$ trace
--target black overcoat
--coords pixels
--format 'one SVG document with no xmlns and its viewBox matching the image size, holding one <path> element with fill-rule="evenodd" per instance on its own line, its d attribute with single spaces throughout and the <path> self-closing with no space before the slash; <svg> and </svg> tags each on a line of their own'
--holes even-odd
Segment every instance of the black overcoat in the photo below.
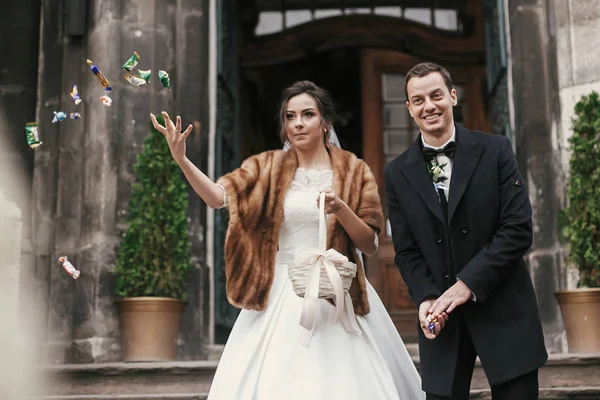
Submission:
<svg viewBox="0 0 600 400">
<path fill-rule="evenodd" d="M 469 301 L 452 313 L 446 326 L 435 340 L 428 340 L 418 328 L 423 391 L 448 397 L 451 393 L 454 369 L 458 351 L 458 317 L 465 323 L 491 385 L 505 382 L 542 366 L 548 359 L 533 285 L 523 257 L 532 243 L 532 211 L 526 188 L 515 159 L 510 142 L 506 137 L 469 130 L 456 124 L 456 151 L 454 155 L 448 202 L 448 220 L 447 224 L 423 157 L 420 135 L 410 149 L 386 165 L 384 172 L 388 212 L 395 250 L 395 261 L 414 301 L 418 305 L 426 298 L 439 296 L 460 278 L 476 295 L 476 302 Z"/>
</svg>

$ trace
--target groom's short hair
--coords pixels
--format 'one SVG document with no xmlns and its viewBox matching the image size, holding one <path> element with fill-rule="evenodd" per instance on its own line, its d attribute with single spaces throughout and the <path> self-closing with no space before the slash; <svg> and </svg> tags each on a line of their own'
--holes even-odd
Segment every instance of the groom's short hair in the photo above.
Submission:
<svg viewBox="0 0 600 400">
<path fill-rule="evenodd" d="M 409 70 L 405 77 L 405 82 L 404 87 L 405 95 L 408 101 L 408 92 L 407 88 L 409 80 L 414 77 L 423 77 L 428 75 L 431 73 L 436 72 L 440 73 L 449 91 L 453 89 L 451 76 L 447 69 L 440 65 L 432 62 L 424 62 L 416 65 Z"/>
</svg>

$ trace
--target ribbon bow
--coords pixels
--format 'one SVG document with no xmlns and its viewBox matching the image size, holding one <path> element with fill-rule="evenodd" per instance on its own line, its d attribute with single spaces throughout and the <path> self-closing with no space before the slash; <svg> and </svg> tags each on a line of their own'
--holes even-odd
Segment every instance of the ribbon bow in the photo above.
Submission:
<svg viewBox="0 0 600 400">
<path fill-rule="evenodd" d="M 440 154 L 445 154 L 448 158 L 452 158 L 456 149 L 456 144 L 454 140 L 445 146 L 439 149 L 435 149 L 427 147 L 423 148 L 423 154 L 425 162 L 429 162 L 435 158 Z"/>
<path fill-rule="evenodd" d="M 343 283 L 335 265 L 342 265 L 350 261 L 347 257 L 333 249 L 330 249 L 323 253 L 318 251 L 304 253 L 300 258 L 299 262 L 312 264 L 308 276 L 308 280 L 301 313 L 300 324 L 305 330 L 302 340 L 303 344 L 308 347 L 310 343 L 315 326 L 318 307 L 318 298 L 320 274 L 321 268 L 324 268 L 332 284 L 335 294 L 335 300 L 336 312 L 331 324 L 339 320 L 340 316 L 345 327 L 348 332 L 353 332 L 358 334 L 362 333 L 357 323 L 350 294 L 344 295 Z"/>
</svg>

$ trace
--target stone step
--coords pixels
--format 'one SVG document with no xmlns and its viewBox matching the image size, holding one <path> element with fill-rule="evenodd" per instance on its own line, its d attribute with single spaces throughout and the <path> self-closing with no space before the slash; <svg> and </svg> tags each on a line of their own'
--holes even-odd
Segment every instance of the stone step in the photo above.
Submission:
<svg viewBox="0 0 600 400">
<path fill-rule="evenodd" d="M 27 400 L 205 400 L 208 398 L 208 394 L 161 394 L 155 395 L 151 394 L 131 395 L 91 395 L 56 396 L 48 396 L 27 398 Z"/>
<path fill-rule="evenodd" d="M 131 400 L 144 398 L 150 400 L 175 399 L 195 400 L 200 399 L 203 393 L 208 393 L 218 362 L 218 355 L 214 354 L 211 361 L 198 361 L 155 363 L 128 363 L 57 365 L 43 367 L 47 380 L 44 391 L 31 395 L 45 395 L 44 400 L 54 399 L 58 400 L 111 399 Z M 539 380 L 541 389 L 546 391 L 543 399 L 594 398 L 600 385 L 600 354 L 563 354 L 551 355 L 549 361 L 540 371 Z M 489 386 L 481 365 L 478 361 L 472 383 L 475 398 L 489 399 Z M 419 369 L 419 355 L 413 355 L 413 361 Z M 575 391 L 578 397 L 569 397 L 569 391 Z"/>
<path fill-rule="evenodd" d="M 107 398 L 112 396 L 168 395 L 175 393 L 182 395 L 197 395 L 208 392 L 218 363 L 218 360 L 209 361 L 120 363 L 54 365 L 44 367 L 45 375 L 45 380 L 42 393 L 31 393 L 37 395 L 70 396 L 98 395 Z"/>
<path fill-rule="evenodd" d="M 574 399 L 581 400 L 596 400 L 600 399 L 600 387 L 579 387 L 575 388 L 571 387 L 569 388 L 561 388 L 541 389 L 539 395 L 539 400 L 570 400 Z M 470 400 L 490 400 L 492 399 L 490 390 L 473 390 L 470 396 Z"/>
<path fill-rule="evenodd" d="M 572 354 L 556 354 L 550 355 L 548 362 L 540 372 L 539 376 L 541 388 L 589 386 L 591 384 L 600 384 L 600 353 L 580 354 L 570 353 Z M 477 360 L 472 382 L 472 389 L 475 390 L 485 389 L 489 390 L 489 385 L 486 377 L 480 362 Z M 406 347 L 413 360 L 418 369 L 420 366 L 418 344 L 414 343 L 406 343 Z M 224 346 L 214 345 L 210 348 L 211 359 L 218 360 Z"/>
<path fill-rule="evenodd" d="M 155 395 L 143 394 L 141 395 L 85 395 L 63 396 L 49 396 L 30 398 L 26 400 L 207 400 L 208 394 L 171 394 L 167 395 L 163 394 Z M 566 400 L 570 399 L 585 400 L 596 400 L 600 399 L 600 387 L 580 387 L 578 388 L 563 388 L 541 389 L 539 399 L 542 400 Z M 492 399 L 490 390 L 473 390 L 469 399 L 474 400 L 490 400 Z"/>
<path fill-rule="evenodd" d="M 600 353 L 592 353 L 588 354 L 556 354 L 550 355 L 549 359 L 545 366 L 539 371 L 539 382 L 540 388 L 570 388 L 596 386 L 600 385 Z M 485 389 L 489 389 L 489 385 L 481 364 L 478 359 L 473 377 L 471 388 L 474 390 Z"/>
</svg>

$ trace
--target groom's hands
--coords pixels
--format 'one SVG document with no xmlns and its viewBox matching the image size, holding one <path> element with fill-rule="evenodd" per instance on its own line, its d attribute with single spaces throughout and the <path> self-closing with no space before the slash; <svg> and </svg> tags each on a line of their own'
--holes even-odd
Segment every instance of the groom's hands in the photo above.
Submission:
<svg viewBox="0 0 600 400">
<path fill-rule="evenodd" d="M 436 300 L 434 299 L 428 299 L 423 301 L 420 305 L 418 314 L 421 328 L 426 338 L 431 339 L 435 339 L 445 325 L 445 323 L 448 319 L 448 315 L 446 313 L 442 313 L 435 323 L 434 333 L 430 332 L 429 325 L 430 323 L 427 318 L 429 314 L 429 310 Z"/>
<path fill-rule="evenodd" d="M 465 303 L 471 299 L 472 293 L 465 283 L 458 279 L 455 284 L 447 290 L 438 298 L 433 302 L 427 311 L 434 317 L 438 317 L 444 313 L 450 314 L 457 307 Z"/>
</svg>

